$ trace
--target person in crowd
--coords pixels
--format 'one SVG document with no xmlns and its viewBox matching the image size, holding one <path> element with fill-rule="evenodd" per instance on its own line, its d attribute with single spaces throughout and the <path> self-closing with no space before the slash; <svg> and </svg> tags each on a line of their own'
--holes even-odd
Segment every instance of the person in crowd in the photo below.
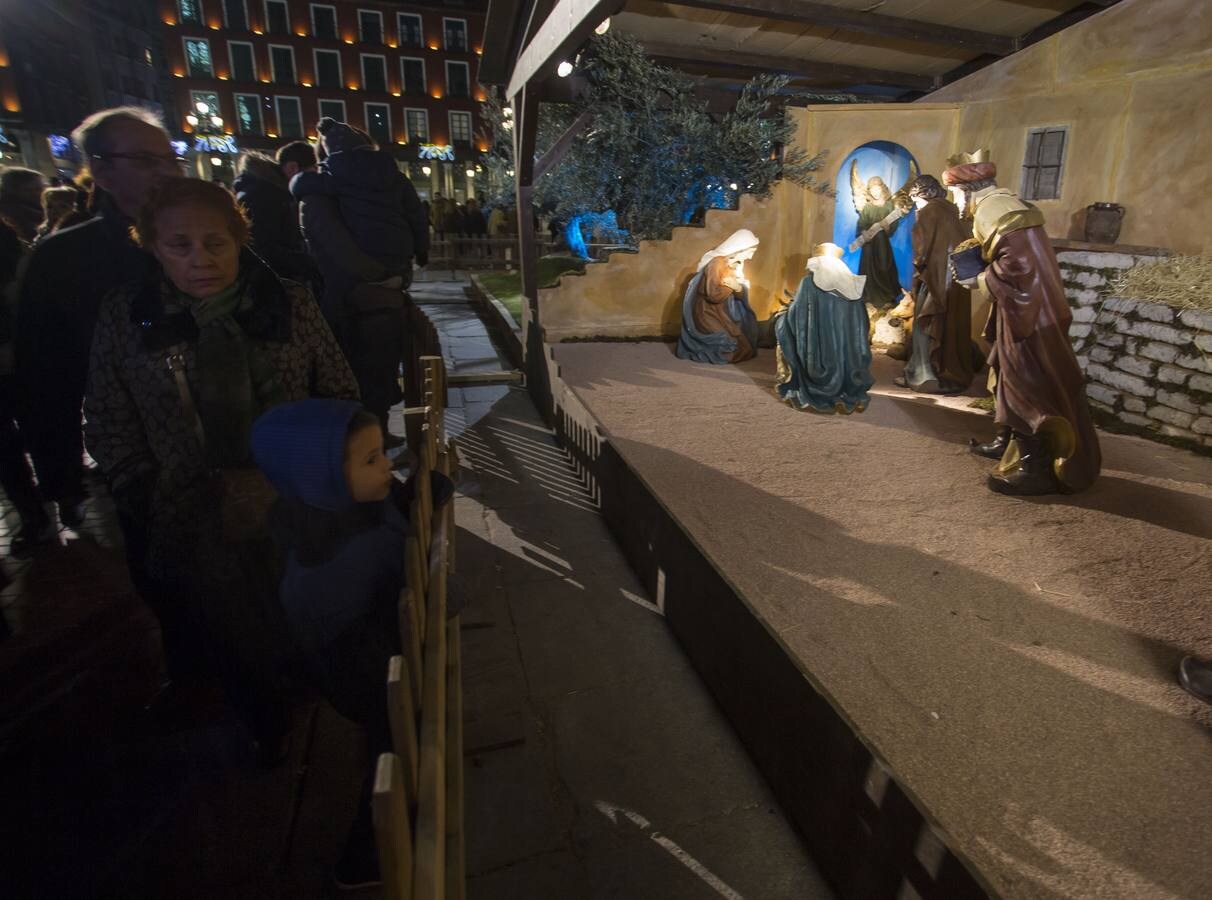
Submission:
<svg viewBox="0 0 1212 900">
<path fill-rule="evenodd" d="M 76 209 L 79 195 L 75 187 L 65 186 L 47 188 L 42 194 L 43 220 L 37 231 L 37 239 L 42 239 L 60 227 L 63 220 Z"/>
<path fill-rule="evenodd" d="M 307 284 L 317 293 L 321 285 L 315 264 L 307 254 L 299 224 L 298 211 L 288 188 L 288 179 L 284 170 L 274 158 L 256 151 L 246 151 L 239 158 L 233 187 L 236 197 L 251 219 L 251 248 L 278 276 Z M 302 171 L 292 154 L 285 154 L 294 164 L 294 174 Z M 312 154 L 311 147 L 306 145 L 308 153 Z"/>
<path fill-rule="evenodd" d="M 479 203 L 474 199 L 469 199 L 465 206 L 464 216 L 466 233 L 472 240 L 473 251 L 477 256 L 482 255 L 483 246 L 482 242 L 487 234 L 487 223 L 481 211 Z"/>
<path fill-rule="evenodd" d="M 17 424 L 18 393 L 15 382 L 13 351 L 14 312 L 13 297 L 16 274 L 24 254 L 24 246 L 16 230 L 0 218 L 0 482 L 12 506 L 18 513 L 21 526 L 10 542 L 10 554 L 17 558 L 27 558 L 40 545 L 51 542 L 56 533 L 47 514 L 27 460 L 23 439 Z"/>
<path fill-rule="evenodd" d="M 448 201 L 441 192 L 436 192 L 430 209 L 430 216 L 429 221 L 433 231 L 435 240 L 441 242 L 446 240 L 446 231 L 448 214 L 447 207 Z"/>
<path fill-rule="evenodd" d="M 89 165 L 94 179 L 93 204 L 99 215 L 82 226 L 59 230 L 37 243 L 20 284 L 15 344 L 17 375 L 23 400 L 20 421 L 45 499 L 56 501 L 61 523 L 76 530 L 83 522 L 83 444 L 81 414 L 92 334 L 101 299 L 117 286 L 139 276 L 151 260 L 130 238 L 129 226 L 150 191 L 164 178 L 178 173 L 176 158 L 164 128 L 150 112 L 132 106 L 101 110 L 85 119 L 72 136 Z"/>
<path fill-rule="evenodd" d="M 43 220 L 42 194 L 46 185 L 41 173 L 31 169 L 19 167 L 8 167 L 0 171 L 0 217 L 6 218 L 23 242 L 29 246 L 38 237 L 38 230 Z"/>
<path fill-rule="evenodd" d="M 318 163 L 315 150 L 311 144 L 305 141 L 294 141 L 284 145 L 277 151 L 275 158 L 277 163 L 288 182 L 301 172 L 310 172 L 316 170 Z"/>
<path fill-rule="evenodd" d="M 370 811 L 374 764 L 380 753 L 391 751 L 385 678 L 390 658 L 402 652 L 396 604 L 405 582 L 404 552 L 414 485 L 393 478 L 391 460 L 385 455 L 379 419 L 354 402 L 334 400 L 304 400 L 275 407 L 260 417 L 254 425 L 252 444 L 254 458 L 277 490 L 279 498 L 270 514 L 274 538 L 287 554 L 280 595 L 286 618 L 318 688 L 340 714 L 364 727 L 367 735 L 368 760 L 356 817 L 335 873 L 338 884 L 351 889 L 380 881 Z M 431 484 L 436 505 L 446 502 L 454 491 L 447 477 L 434 472 Z"/>
<path fill-rule="evenodd" d="M 356 399 L 357 386 L 337 343 L 305 285 L 281 280 L 248 249 L 249 223 L 233 195 L 220 185 L 174 176 L 160 181 L 139 213 L 132 232 L 156 263 L 140 277 L 113 292 L 102 306 L 92 347 L 86 404 L 88 448 L 106 475 L 127 534 L 139 536 L 137 567 L 143 575 L 142 591 L 160 620 L 170 680 L 163 690 L 171 697 L 212 672 L 222 679 L 227 695 L 256 740 L 259 761 L 268 764 L 281 760 L 288 729 L 277 678 L 291 654 L 276 594 L 277 574 L 266 522 L 272 493 L 253 465 L 249 440 L 254 419 L 276 404 L 313 396 Z"/>
<path fill-rule="evenodd" d="M 365 133 L 326 117 L 317 126 L 325 158 L 318 172 L 301 172 L 291 182 L 291 192 L 305 206 L 317 198 L 335 201 L 339 221 L 315 222 L 316 216 L 304 212 L 304 226 L 308 244 L 319 263 L 325 282 L 325 306 L 353 368 L 365 406 L 386 426 L 389 408 L 401 399 L 398 378 L 403 352 L 403 329 L 401 312 L 415 261 L 423 266 L 428 260 L 429 233 L 417 193 L 389 153 L 379 150 Z M 359 252 L 356 256 L 345 252 L 346 241 L 333 238 L 338 230 L 346 232 Z M 403 439 L 384 433 L 391 446 L 398 446 Z M 363 257 L 367 257 L 379 271 L 368 272 Z M 331 213 L 333 207 L 320 205 L 319 209 Z"/>
</svg>

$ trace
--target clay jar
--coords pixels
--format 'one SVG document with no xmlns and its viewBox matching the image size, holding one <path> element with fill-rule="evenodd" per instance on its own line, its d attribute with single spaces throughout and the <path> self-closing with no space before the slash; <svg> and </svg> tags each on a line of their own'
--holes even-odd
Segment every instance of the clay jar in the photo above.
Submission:
<svg viewBox="0 0 1212 900">
<path fill-rule="evenodd" d="M 1085 238 L 1087 242 L 1098 244 L 1113 244 L 1117 241 L 1120 231 L 1125 210 L 1123 206 L 1115 203 L 1103 202 L 1096 202 L 1087 207 L 1085 223 Z"/>
</svg>

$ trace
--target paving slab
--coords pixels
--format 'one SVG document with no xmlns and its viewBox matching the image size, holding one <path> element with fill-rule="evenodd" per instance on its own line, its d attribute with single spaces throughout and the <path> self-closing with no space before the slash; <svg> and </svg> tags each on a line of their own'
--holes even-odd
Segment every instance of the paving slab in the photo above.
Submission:
<svg viewBox="0 0 1212 900">
<path fill-rule="evenodd" d="M 501 386 L 461 389 L 461 406 L 448 410 L 447 427 L 456 435 L 461 468 L 456 505 L 456 560 L 474 602 L 463 615 L 464 709 L 469 753 L 466 762 L 469 896 L 478 900 L 598 898 L 676 900 L 683 898 L 823 898 L 831 896 L 767 787 L 674 640 L 657 609 L 610 538 L 589 485 L 538 417 L 524 389 Z M 626 809 L 612 820 L 602 805 Z M 652 823 L 642 830 L 628 814 Z M 489 748 L 474 753 L 476 740 Z"/>
</svg>

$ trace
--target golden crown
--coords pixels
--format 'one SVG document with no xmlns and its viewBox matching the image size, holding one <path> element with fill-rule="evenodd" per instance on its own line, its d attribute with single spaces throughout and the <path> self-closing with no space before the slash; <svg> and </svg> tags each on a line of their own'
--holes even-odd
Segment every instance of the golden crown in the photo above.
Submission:
<svg viewBox="0 0 1212 900">
<path fill-rule="evenodd" d="M 954 155 L 948 158 L 947 163 L 948 167 L 977 163 L 984 163 L 991 162 L 991 151 L 986 148 L 981 148 L 969 153 L 962 152 Z"/>
</svg>

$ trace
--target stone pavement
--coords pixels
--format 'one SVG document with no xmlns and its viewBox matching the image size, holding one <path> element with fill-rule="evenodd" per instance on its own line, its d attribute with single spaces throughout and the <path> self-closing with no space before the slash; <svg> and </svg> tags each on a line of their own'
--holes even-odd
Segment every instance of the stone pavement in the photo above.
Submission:
<svg viewBox="0 0 1212 900">
<path fill-rule="evenodd" d="M 463 466 L 456 503 L 458 580 L 472 600 L 463 620 L 469 896 L 477 900 L 622 898 L 626 900 L 737 897 L 771 900 L 830 896 L 796 835 L 775 805 L 772 796 L 608 534 L 592 496 L 520 387 L 451 388 L 448 421 Z M 489 354 L 488 336 L 452 285 L 415 285 L 413 293 L 440 330 L 452 372 L 492 371 L 507 367 Z"/>
</svg>

